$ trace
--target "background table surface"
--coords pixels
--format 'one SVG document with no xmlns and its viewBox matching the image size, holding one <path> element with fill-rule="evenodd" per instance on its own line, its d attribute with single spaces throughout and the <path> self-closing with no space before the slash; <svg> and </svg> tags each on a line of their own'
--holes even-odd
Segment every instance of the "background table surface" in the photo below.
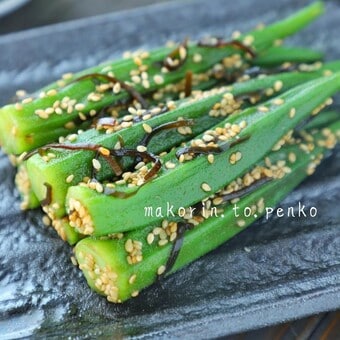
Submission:
<svg viewBox="0 0 340 340">
<path fill-rule="evenodd" d="M 5 17 L 0 19 L 0 35 L 59 22 L 71 20 L 119 10 L 145 6 L 155 2 L 151 0 L 139 0 L 117 1 L 103 0 L 94 2 L 90 0 L 61 0 L 57 1 L 33 0 L 19 10 Z M 324 338 L 333 339 L 340 336 L 339 331 L 339 313 L 324 313 L 275 326 L 263 328 L 261 330 L 244 333 L 238 336 L 233 336 L 229 338 L 251 339 L 255 337 L 264 339 L 281 338 L 319 339 L 322 334 Z M 1 284 L 7 287 L 5 293 L 0 294 L 0 303 L 2 307 L 0 311 L 0 328 L 7 330 L 7 337 L 13 335 L 18 336 L 28 334 L 17 329 L 13 324 L 21 320 L 22 326 L 28 325 L 30 321 L 39 319 L 39 309 L 35 310 L 32 306 L 41 306 L 49 311 L 53 310 L 53 299 L 46 298 L 46 303 L 27 301 L 22 304 L 22 299 L 29 299 L 29 292 L 34 300 L 40 295 L 31 287 L 34 291 L 24 291 L 16 303 L 6 295 L 16 294 L 11 289 L 10 285 L 16 283 L 8 282 L 0 276 Z M 212 254 L 212 259 L 227 250 L 232 254 L 229 260 L 239 253 L 244 245 L 250 246 L 255 252 L 255 257 L 261 246 L 260 237 L 250 242 L 251 237 L 245 237 L 239 236 L 235 241 Z M 40 242 L 52 242 L 52 251 L 61 252 L 63 257 L 62 264 L 65 259 L 65 247 L 54 237 L 53 233 L 49 233 L 47 240 L 40 238 Z M 81 324 L 85 318 L 77 318 L 79 306 L 71 303 L 68 309 L 68 322 L 74 312 L 74 318 Z M 271 19 L 276 16 L 279 8 L 275 10 L 268 4 L 265 8 L 268 14 L 264 14 L 264 18 Z M 9 88 L 1 97 L 1 103 L 7 101 L 14 88 Z M 5 179 L 11 179 L 13 173 L 6 163 L 5 168 Z M 25 216 L 26 220 L 37 223 L 37 215 L 29 213 Z M 36 84 L 30 85 L 33 87 L 54 77 L 53 73 L 50 77 L 38 78 Z M 55 314 L 51 319 L 50 327 L 57 324 L 58 318 Z M 314 182 L 301 187 L 297 192 L 298 196 Z M 81 280 L 81 276 L 71 270 L 73 280 Z M 283 1 L 282 8 L 291 6 L 290 1 Z M 339 161 L 333 159 L 330 164 L 338 168 Z M 178 281 L 185 280 L 185 274 L 177 276 Z M 5 66 L 4 57 L 3 57 L 0 64 L 2 71 Z M 241 7 L 252 3 L 248 1 L 241 1 Z M 6 194 L 14 195 L 13 188 L 10 187 Z M 13 313 L 15 322 L 13 323 L 7 313 Z M 83 292 L 87 291 L 86 285 L 81 281 Z M 48 321 L 43 328 L 48 335 Z M 300 1 L 295 6 L 300 7 L 306 2 Z M 28 320 L 25 320 L 25 308 L 27 309 Z M 316 46 L 325 45 L 318 40 Z M 3 166 L 6 161 L 2 156 L 1 161 Z M 53 311 L 58 313 L 58 303 Z M 64 312 L 61 308 L 60 313 L 61 320 Z M 10 326 L 14 326 L 14 333 L 10 331 Z M 93 298 L 93 294 L 88 294 L 87 298 Z M 4 251 L 6 247 L 2 245 L 0 249 Z M 273 323 L 284 320 L 267 321 Z M 256 324 L 252 327 L 260 327 L 260 323 Z M 226 325 L 226 335 L 230 331 Z M 266 240 L 270 241 L 276 233 Z M 215 335 L 222 335 L 223 333 L 211 333 Z M 40 334 L 35 328 L 31 330 Z M 4 227 L 1 233 L 7 232 Z M 192 270 L 190 276 L 195 277 Z M 20 35 L 14 38 L 20 40 Z M 44 293 L 39 298 L 44 299 Z M 295 317 L 293 312 L 289 317 Z M 220 5 L 224 3 L 214 1 Z M 262 227 L 260 223 L 256 228 Z M 201 7 L 203 2 L 198 2 Z M 288 233 L 293 231 L 288 228 Z M 51 266 L 48 270 L 54 270 Z M 95 62 L 91 59 L 90 64 Z M 278 236 L 283 236 L 279 232 Z M 263 321 L 262 325 L 267 324 Z M 156 1 L 159 3 L 164 1 Z"/>
</svg>

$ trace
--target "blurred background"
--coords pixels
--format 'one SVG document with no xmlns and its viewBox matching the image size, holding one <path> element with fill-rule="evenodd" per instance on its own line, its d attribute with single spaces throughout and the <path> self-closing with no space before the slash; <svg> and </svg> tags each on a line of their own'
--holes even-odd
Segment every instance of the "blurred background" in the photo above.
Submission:
<svg viewBox="0 0 340 340">
<path fill-rule="evenodd" d="M 75 19 L 93 16 L 110 12 L 134 8 L 151 4 L 167 2 L 175 0 L 124 0 L 122 1 L 116 0 L 32 0 L 0 0 L 0 33 L 1 35 L 22 30 Z"/>
</svg>

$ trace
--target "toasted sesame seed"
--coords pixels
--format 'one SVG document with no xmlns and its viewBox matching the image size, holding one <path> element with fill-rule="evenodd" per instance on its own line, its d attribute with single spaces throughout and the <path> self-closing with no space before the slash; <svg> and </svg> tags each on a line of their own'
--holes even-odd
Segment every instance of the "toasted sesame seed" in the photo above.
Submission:
<svg viewBox="0 0 340 340">
<path fill-rule="evenodd" d="M 147 147 L 146 147 L 142 145 L 138 145 L 136 149 L 137 149 L 138 152 L 143 152 L 147 151 Z"/>
<path fill-rule="evenodd" d="M 116 95 L 117 94 L 121 91 L 121 85 L 118 81 L 113 87 L 113 91 Z"/>
<path fill-rule="evenodd" d="M 97 182 L 95 185 L 95 188 L 98 193 L 102 193 L 104 190 L 103 185 L 101 183 Z"/>
<path fill-rule="evenodd" d="M 46 94 L 48 96 L 55 96 L 57 94 L 57 90 L 55 89 L 51 89 L 47 91 Z"/>
<path fill-rule="evenodd" d="M 158 84 L 163 84 L 164 82 L 164 78 L 160 75 L 155 75 L 153 78 L 155 83 Z"/>
<path fill-rule="evenodd" d="M 94 168 L 98 171 L 101 169 L 101 165 L 99 161 L 96 159 L 92 159 L 92 164 Z"/>
<path fill-rule="evenodd" d="M 202 56 L 203 55 L 196 53 L 193 55 L 193 59 L 194 63 L 200 63 L 202 60 Z"/>
<path fill-rule="evenodd" d="M 162 265 L 158 268 L 157 273 L 158 275 L 162 275 L 165 271 L 166 267 L 163 265 Z"/>
<path fill-rule="evenodd" d="M 259 106 L 258 109 L 258 111 L 263 112 L 268 112 L 269 110 L 267 107 L 263 106 Z"/>
<path fill-rule="evenodd" d="M 158 243 L 159 246 L 165 246 L 168 242 L 168 240 L 166 239 L 161 239 Z"/>
<path fill-rule="evenodd" d="M 18 112 L 19 111 L 23 110 L 23 106 L 19 103 L 15 103 L 15 108 Z"/>
<path fill-rule="evenodd" d="M 128 253 L 132 252 L 134 248 L 133 243 L 131 239 L 128 239 L 125 243 L 125 249 Z"/>
<path fill-rule="evenodd" d="M 284 104 L 284 100 L 281 98 L 276 98 L 271 102 L 274 104 L 279 106 L 280 105 Z"/>
<path fill-rule="evenodd" d="M 176 164 L 170 161 L 168 161 L 165 163 L 165 167 L 168 169 L 172 169 L 176 167 Z"/>
<path fill-rule="evenodd" d="M 294 108 L 292 108 L 289 113 L 289 117 L 292 118 L 294 117 L 296 113 L 296 109 Z"/>
<path fill-rule="evenodd" d="M 26 96 L 27 92 L 24 90 L 17 90 L 16 93 L 17 98 L 18 97 L 22 97 Z"/>
<path fill-rule="evenodd" d="M 66 80 L 72 78 L 73 77 L 73 73 L 66 73 L 62 75 L 62 79 Z"/>
<path fill-rule="evenodd" d="M 149 233 L 147 237 L 147 242 L 148 244 L 152 244 L 154 241 L 155 237 L 153 233 Z"/>
<path fill-rule="evenodd" d="M 71 183 L 73 181 L 74 177 L 74 175 L 72 174 L 70 175 L 66 178 L 66 183 Z"/>
<path fill-rule="evenodd" d="M 274 85 L 274 90 L 277 92 L 281 90 L 283 86 L 283 82 L 279 80 L 275 82 Z"/>
<path fill-rule="evenodd" d="M 152 127 L 149 125 L 145 123 L 142 124 L 144 125 L 142 125 L 145 132 L 147 133 L 151 133 L 152 131 Z"/>
<path fill-rule="evenodd" d="M 211 187 L 206 183 L 205 182 L 201 184 L 201 187 L 203 191 L 207 192 L 211 191 Z"/>
<path fill-rule="evenodd" d="M 76 258 L 74 257 L 76 256 L 71 256 L 70 258 L 72 263 L 74 266 L 78 266 L 78 263 Z"/>
<path fill-rule="evenodd" d="M 75 105 L 75 108 L 77 111 L 81 111 L 85 109 L 85 105 L 81 103 L 79 103 Z"/>
<path fill-rule="evenodd" d="M 292 163 L 294 163 L 296 160 L 296 154 L 292 152 L 290 152 L 288 156 L 288 160 Z"/>
<path fill-rule="evenodd" d="M 29 97 L 22 100 L 23 105 L 24 104 L 27 104 L 32 102 L 33 100 L 33 98 L 31 97 Z"/>
<path fill-rule="evenodd" d="M 214 163 L 214 155 L 213 154 L 209 154 L 207 157 L 207 159 L 210 164 Z"/>
<path fill-rule="evenodd" d="M 99 147 L 99 148 L 98 150 L 101 155 L 105 156 L 109 156 L 110 154 L 110 150 L 104 147 Z"/>
<path fill-rule="evenodd" d="M 139 291 L 135 291 L 133 292 L 132 292 L 131 296 L 133 297 L 137 297 L 139 295 Z"/>
<path fill-rule="evenodd" d="M 243 220 L 238 220 L 237 223 L 238 226 L 241 227 L 245 226 L 246 222 Z"/>
<path fill-rule="evenodd" d="M 129 284 L 133 284 L 135 282 L 137 275 L 136 274 L 132 274 L 134 275 L 130 276 L 128 283 L 129 281 Z"/>
<path fill-rule="evenodd" d="M 246 36 L 243 40 L 243 42 L 246 46 L 250 46 L 254 41 L 254 37 L 250 35 Z"/>
<path fill-rule="evenodd" d="M 42 219 L 42 221 L 45 226 L 49 226 L 51 225 L 51 221 L 49 217 L 46 215 L 44 215 Z"/>
</svg>

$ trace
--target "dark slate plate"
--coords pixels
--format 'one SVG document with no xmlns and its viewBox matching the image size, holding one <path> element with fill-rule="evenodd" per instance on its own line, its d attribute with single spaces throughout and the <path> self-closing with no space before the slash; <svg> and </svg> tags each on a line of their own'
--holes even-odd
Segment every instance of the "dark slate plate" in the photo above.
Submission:
<svg viewBox="0 0 340 340">
<path fill-rule="evenodd" d="M 105 299 L 91 292 L 81 274 L 70 262 L 71 251 L 53 232 L 42 225 L 39 211 L 23 213 L 19 211 L 19 201 L 13 183 L 14 171 L 5 156 L 0 155 L 0 338 L 14 338 L 22 336 L 45 337 L 72 337 L 91 338 L 99 336 L 115 337 L 132 336 L 143 338 L 173 338 L 177 337 L 204 338 L 234 333 L 340 307 L 340 176 L 339 172 L 340 156 L 334 155 L 323 163 L 315 175 L 308 179 L 282 203 L 280 207 L 297 206 L 299 200 L 308 207 L 316 206 L 319 214 L 314 218 L 272 218 L 268 221 L 262 220 L 223 246 L 167 279 L 163 284 L 144 291 L 139 297 L 119 306 L 108 304 Z M 285 15 L 304 5 L 305 1 L 284 0 L 275 6 L 264 0 L 258 1 L 243 0 L 231 5 L 221 0 L 211 0 L 207 3 L 202 1 L 166 4 L 48 27 L 0 37 L 0 102 L 4 105 L 19 87 L 33 90 L 56 78 L 64 72 L 77 70 L 118 55 L 124 50 L 139 47 L 149 48 L 170 39 L 179 40 L 185 36 L 198 37 L 207 33 L 225 35 L 237 28 L 248 29 L 261 21 L 268 22 Z M 292 40 L 301 44 L 310 45 L 328 52 L 331 58 L 340 57 L 339 30 L 340 5 L 329 1 L 327 15 Z"/>
</svg>

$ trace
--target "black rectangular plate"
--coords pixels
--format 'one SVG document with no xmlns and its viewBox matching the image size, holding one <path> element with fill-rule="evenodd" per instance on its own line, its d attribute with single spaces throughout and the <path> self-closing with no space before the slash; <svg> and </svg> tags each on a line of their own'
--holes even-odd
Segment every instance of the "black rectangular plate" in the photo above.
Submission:
<svg viewBox="0 0 340 340">
<path fill-rule="evenodd" d="M 71 249 L 59 239 L 53 231 L 42 225 L 40 211 L 20 212 L 17 192 L 13 185 L 14 170 L 4 155 L 0 155 L 0 338 L 15 338 L 21 336 L 40 336 L 93 338 L 100 335 L 113 337 L 132 336 L 147 338 L 173 337 L 204 338 L 234 333 L 340 307 L 340 192 L 339 155 L 332 154 L 322 165 L 315 174 L 296 189 L 280 206 L 284 208 L 295 206 L 300 201 L 308 207 L 316 206 L 319 214 L 314 218 L 272 218 L 268 221 L 261 220 L 226 244 L 155 286 L 142 292 L 140 296 L 122 305 L 112 305 L 89 289 L 80 271 L 70 263 Z M 270 22 L 287 15 L 306 4 L 305 1 L 282 0 L 278 4 L 264 0 L 241 0 L 235 3 L 219 0 L 209 0 L 165 4 L 42 28 L 0 37 L 0 104 L 6 103 L 18 88 L 33 90 L 57 78 L 64 72 L 79 70 L 110 58 L 117 57 L 125 50 L 154 47 L 170 39 L 178 41 L 187 36 L 197 38 L 207 34 L 227 36 L 235 29 L 246 31 L 260 22 Z M 324 50 L 330 58 L 340 58 L 339 28 L 340 6 L 335 2 L 328 2 L 326 15 L 294 38 L 292 42 Z"/>
</svg>

